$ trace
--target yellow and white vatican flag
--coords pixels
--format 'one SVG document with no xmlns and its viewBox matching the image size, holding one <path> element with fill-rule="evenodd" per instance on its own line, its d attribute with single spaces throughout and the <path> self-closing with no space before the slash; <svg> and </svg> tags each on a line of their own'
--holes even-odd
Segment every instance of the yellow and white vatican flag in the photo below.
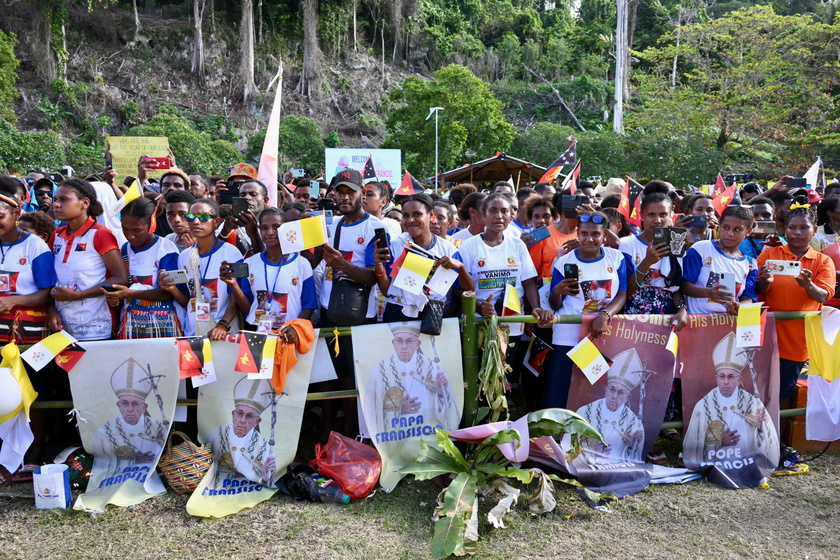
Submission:
<svg viewBox="0 0 840 560">
<path fill-rule="evenodd" d="M 584 337 L 577 345 L 567 352 L 567 356 L 579 367 L 591 384 L 595 384 L 609 369 L 609 364 L 592 341 L 588 337 Z"/>
<path fill-rule="evenodd" d="M 0 363 L 0 441 L 0 464 L 13 474 L 22 464 L 24 455 L 34 441 L 34 437 L 29 422 L 29 411 L 32 403 L 38 395 L 35 391 L 24 368 L 17 345 L 13 341 L 2 348 L 2 363 Z"/>
<path fill-rule="evenodd" d="M 60 331 L 55 333 L 35 344 L 21 354 L 20 357 L 30 365 L 35 371 L 39 371 L 50 362 L 62 351 L 68 346 L 77 342 L 75 338 L 65 331 Z"/>
<path fill-rule="evenodd" d="M 831 442 L 840 439 L 840 372 L 840 344 L 838 344 L 838 330 L 840 330 L 840 310 L 824 306 L 821 315 L 808 315 L 805 319 L 806 340 L 809 353 L 808 398 L 806 408 L 806 436 L 807 440 Z"/>
<path fill-rule="evenodd" d="M 761 302 L 741 304 L 738 311 L 736 330 L 736 346 L 740 348 L 753 347 L 760 347 L 763 343 L 763 327 L 762 306 Z"/>
</svg>

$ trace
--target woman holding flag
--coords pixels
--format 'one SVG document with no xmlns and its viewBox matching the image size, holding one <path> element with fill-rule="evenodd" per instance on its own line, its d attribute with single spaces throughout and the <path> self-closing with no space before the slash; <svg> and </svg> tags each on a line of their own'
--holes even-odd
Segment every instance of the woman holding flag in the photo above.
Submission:
<svg viewBox="0 0 840 560">
<path fill-rule="evenodd" d="M 414 294 L 393 285 L 393 281 L 387 276 L 385 267 L 391 254 L 395 260 L 399 258 L 407 247 L 414 247 L 423 251 L 428 257 L 436 260 L 437 266 L 457 271 L 461 290 L 469 291 L 474 289 L 474 283 L 463 263 L 455 258 L 457 250 L 453 244 L 431 232 L 431 223 L 437 219 L 434 212 L 435 204 L 427 194 L 414 194 L 407 198 L 402 205 L 402 209 L 406 231 L 392 241 L 390 245 L 390 251 L 377 250 L 375 272 L 379 288 L 384 295 L 386 303 L 383 315 L 383 322 L 392 322 L 418 320 L 430 298 L 445 301 L 451 289 L 446 293 L 431 292 L 426 288 L 419 294 Z"/>
<path fill-rule="evenodd" d="M 549 299 L 550 305 L 559 315 L 578 315 L 586 313 L 597 313 L 590 327 L 589 336 L 596 338 L 603 333 L 612 317 L 621 311 L 626 301 L 627 282 L 633 267 L 628 257 L 618 250 L 603 246 L 609 224 L 607 216 L 601 212 L 586 211 L 578 214 L 577 239 L 579 247 L 558 258 L 554 264 Z M 550 366 L 544 370 L 540 408 L 566 407 L 574 362 L 566 355 L 580 340 L 580 327 L 575 324 L 553 324 L 552 344 L 554 348 Z M 548 322 L 543 320 L 539 326 L 546 326 Z"/>
<path fill-rule="evenodd" d="M 482 217 L 485 224 L 484 232 L 465 240 L 454 257 L 462 263 L 474 281 L 479 315 L 486 317 L 502 315 L 507 308 L 512 316 L 524 312 L 523 298 L 538 317 L 550 320 L 551 313 L 539 308 L 539 297 L 536 284 L 537 273 L 525 244 L 522 240 L 506 232 L 513 215 L 510 199 L 503 193 L 493 193 L 483 200 Z M 523 333 L 523 323 L 512 323 L 511 328 L 511 337 L 517 337 Z"/>
<path fill-rule="evenodd" d="M 245 317 L 246 322 L 254 327 L 257 332 L 279 331 L 285 336 L 288 343 L 296 343 L 298 333 L 292 328 L 283 326 L 290 320 L 299 318 L 309 320 L 318 305 L 312 267 L 299 253 L 283 254 L 279 236 L 279 229 L 285 221 L 285 212 L 274 207 L 266 207 L 258 217 L 259 234 L 265 250 L 246 259 L 250 276 L 241 286 L 232 278 L 223 278 L 230 288 L 234 299 Z"/>
</svg>

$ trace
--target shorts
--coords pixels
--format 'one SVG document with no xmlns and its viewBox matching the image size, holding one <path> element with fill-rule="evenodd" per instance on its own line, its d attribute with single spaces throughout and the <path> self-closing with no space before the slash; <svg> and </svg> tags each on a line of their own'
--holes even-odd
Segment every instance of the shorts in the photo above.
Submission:
<svg viewBox="0 0 840 560">
<path fill-rule="evenodd" d="M 805 362 L 797 362 L 780 358 L 779 379 L 780 377 L 780 398 L 792 398 L 795 394 L 795 387 L 803 366 Z"/>
</svg>

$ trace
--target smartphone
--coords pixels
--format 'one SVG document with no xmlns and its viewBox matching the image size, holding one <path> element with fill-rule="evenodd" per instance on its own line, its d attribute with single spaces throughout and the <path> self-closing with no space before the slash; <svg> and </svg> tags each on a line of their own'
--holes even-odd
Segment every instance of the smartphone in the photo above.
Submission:
<svg viewBox="0 0 840 560">
<path fill-rule="evenodd" d="M 671 255 L 677 257 L 683 257 L 687 249 L 687 245 L 686 240 L 688 231 L 684 228 L 666 227 L 656 227 L 654 230 L 653 244 L 665 243 L 668 244 Z"/>
<path fill-rule="evenodd" d="M 563 195 L 561 201 L 562 212 L 564 217 L 571 219 L 577 218 L 577 213 L 576 209 L 581 205 L 590 203 L 588 197 L 584 195 Z"/>
<path fill-rule="evenodd" d="M 706 216 L 692 216 L 692 218 L 686 226 L 689 227 L 707 227 L 708 220 Z"/>
<path fill-rule="evenodd" d="M 802 189 L 807 189 L 807 179 L 803 177 L 804 178 L 788 178 L 785 183 L 785 187 L 789 190 Z"/>
<path fill-rule="evenodd" d="M 225 186 L 226 190 L 218 192 L 218 200 L 220 204 L 232 204 L 232 199 L 238 197 L 239 197 L 239 190 L 244 181 L 240 180 L 234 181 L 226 181 Z"/>
<path fill-rule="evenodd" d="M 731 295 L 734 299 L 735 296 L 736 282 L 734 273 L 720 273 L 719 278 L 719 285 L 723 286 L 726 293 Z"/>
<path fill-rule="evenodd" d="M 166 156 L 162 157 L 147 157 L 144 161 L 144 165 L 153 169 L 170 169 L 170 162 L 169 157 Z"/>
<path fill-rule="evenodd" d="M 102 285 L 101 288 L 105 290 L 107 292 L 114 292 L 118 291 L 118 289 L 111 285 Z"/>
<path fill-rule="evenodd" d="M 376 242 L 376 246 L 378 249 L 385 248 L 389 248 L 388 240 L 385 228 L 376 228 L 374 231 Z"/>
<path fill-rule="evenodd" d="M 801 263 L 797 261 L 773 260 L 769 260 L 765 262 L 769 272 L 776 275 L 785 275 L 797 277 L 801 272 Z"/>
<path fill-rule="evenodd" d="M 301 168 L 297 168 L 295 169 L 291 169 L 290 172 L 292 176 L 296 178 L 303 177 L 305 174 L 305 170 Z"/>
<path fill-rule="evenodd" d="M 234 217 L 238 216 L 241 213 L 248 211 L 250 208 L 249 203 L 247 198 L 241 197 L 232 197 L 231 200 L 232 209 L 232 213 Z"/>
<path fill-rule="evenodd" d="M 774 221 L 757 221 L 754 228 L 752 232 L 753 234 L 764 235 L 772 235 L 776 233 L 776 225 Z"/>
<path fill-rule="evenodd" d="M 329 198 L 320 198 L 317 202 L 317 208 L 320 210 L 324 210 L 335 211 L 335 204 L 333 199 Z"/>
<path fill-rule="evenodd" d="M 310 180 L 309 184 L 311 191 L 317 194 L 320 187 L 319 181 L 315 180 Z"/>
<path fill-rule="evenodd" d="M 523 242 L 525 242 L 526 246 L 530 248 L 535 245 L 541 241 L 546 239 L 550 237 L 550 232 L 547 226 L 541 226 L 543 227 L 537 228 L 526 234 L 523 234 L 521 238 Z"/>
<path fill-rule="evenodd" d="M 167 277 L 175 284 L 184 284 L 188 282 L 188 276 L 186 271 L 182 269 L 172 270 L 166 271 Z"/>
<path fill-rule="evenodd" d="M 222 276 L 225 278 L 243 278 L 248 277 L 249 273 L 248 264 L 243 262 L 244 263 L 229 263 L 230 272 Z"/>
<path fill-rule="evenodd" d="M 564 279 L 574 279 L 577 285 L 576 292 L 577 294 L 579 291 L 579 269 L 577 264 L 571 263 L 565 263 L 563 269 Z"/>
<path fill-rule="evenodd" d="M 113 167 L 113 157 L 111 152 L 107 150 L 104 154 L 104 159 L 106 168 L 107 167 Z"/>
</svg>

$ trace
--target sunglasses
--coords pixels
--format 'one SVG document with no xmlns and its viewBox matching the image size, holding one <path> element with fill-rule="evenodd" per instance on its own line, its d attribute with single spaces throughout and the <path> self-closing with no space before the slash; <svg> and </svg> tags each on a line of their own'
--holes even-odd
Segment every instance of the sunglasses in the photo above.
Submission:
<svg viewBox="0 0 840 560">
<path fill-rule="evenodd" d="M 591 222 L 595 224 L 600 224 L 606 221 L 606 217 L 599 215 L 590 215 L 584 214 L 579 216 L 579 223 L 586 223 Z"/>
<path fill-rule="evenodd" d="M 205 213 L 199 213 L 197 214 L 189 213 L 185 216 L 188 222 L 192 222 L 197 218 L 201 223 L 205 223 L 210 220 L 217 217 L 211 213 Z"/>
</svg>

